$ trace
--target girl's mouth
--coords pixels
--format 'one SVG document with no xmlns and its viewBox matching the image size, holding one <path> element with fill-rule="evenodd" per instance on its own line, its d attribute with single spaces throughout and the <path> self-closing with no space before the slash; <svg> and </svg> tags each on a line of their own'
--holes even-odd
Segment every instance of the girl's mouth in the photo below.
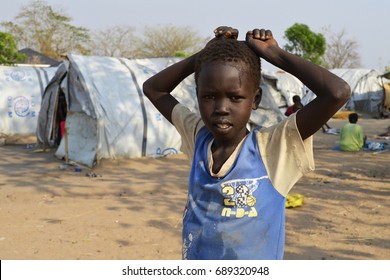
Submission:
<svg viewBox="0 0 390 280">
<path fill-rule="evenodd" d="M 217 127 L 221 129 L 226 129 L 230 127 L 231 125 L 224 123 L 219 123 L 221 124 L 216 124 L 216 128 Z"/>
</svg>

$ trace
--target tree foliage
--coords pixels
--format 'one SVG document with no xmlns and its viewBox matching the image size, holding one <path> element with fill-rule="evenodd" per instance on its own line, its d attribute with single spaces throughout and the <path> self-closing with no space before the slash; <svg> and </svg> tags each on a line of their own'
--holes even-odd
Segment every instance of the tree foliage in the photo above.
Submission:
<svg viewBox="0 0 390 280">
<path fill-rule="evenodd" d="M 129 26 L 116 26 L 94 32 L 91 37 L 90 49 L 92 55 L 133 58 L 166 57 L 170 57 L 174 56 L 185 57 L 199 50 L 205 41 L 198 33 L 189 27 L 180 27 L 169 25 L 168 26 L 150 27 L 145 27 L 143 32 L 136 34 L 136 28 Z"/>
<path fill-rule="evenodd" d="M 320 33 L 315 33 L 305 24 L 296 23 L 285 31 L 285 37 L 288 42 L 284 47 L 285 50 L 290 52 L 312 62 L 317 64 L 321 64 L 322 62 L 321 58 L 325 52 L 326 48 L 326 41 L 324 36 Z"/>
<path fill-rule="evenodd" d="M 327 69 L 340 68 L 357 68 L 361 66 L 360 60 L 360 56 L 357 50 L 359 45 L 357 41 L 350 39 L 346 38 L 346 33 L 344 30 L 337 34 L 331 33 L 329 36 L 327 42 L 327 49 L 323 57 L 324 65 Z"/>
<path fill-rule="evenodd" d="M 0 64 L 5 65 L 12 65 L 21 62 L 26 59 L 25 55 L 18 52 L 17 46 L 14 38 L 11 34 L 3 32 L 0 32 Z"/>
<path fill-rule="evenodd" d="M 91 54 L 101 56 L 120 57 L 133 58 L 137 56 L 137 45 L 138 39 L 135 34 L 135 28 L 130 26 L 114 26 L 106 29 L 97 31 L 92 34 L 90 46 Z"/>
<path fill-rule="evenodd" d="M 71 17 L 67 16 L 64 11 L 55 9 L 50 6 L 43 0 L 34 0 L 28 5 L 22 7 L 16 16 L 13 21 L 0 23 L 14 37 L 19 49 L 24 48 L 30 48 L 40 52 L 49 57 L 57 60 L 67 53 L 71 52 L 75 53 L 117 57 L 135 58 L 180 56 L 185 57 L 201 49 L 206 42 L 206 40 L 190 27 L 179 27 L 171 25 L 152 27 L 145 27 L 143 32 L 138 35 L 135 34 L 136 28 L 129 26 L 116 26 L 90 33 L 88 29 L 82 27 L 78 27 L 71 24 Z"/>
<path fill-rule="evenodd" d="M 54 9 L 43 0 L 35 0 L 27 6 L 23 6 L 13 21 L 9 22 L 1 22 L 4 28 L 15 37 L 19 48 L 29 47 L 36 50 L 53 59 L 59 59 L 63 53 L 74 52 L 84 54 L 88 53 L 86 45 L 89 40 L 88 28 L 78 27 L 71 24 L 71 18 L 62 11 Z"/>
<path fill-rule="evenodd" d="M 138 57 L 160 57 L 185 56 L 194 53 L 202 48 L 206 40 L 200 36 L 197 31 L 195 31 L 190 27 L 179 27 L 171 25 L 166 26 L 152 27 L 145 27 L 142 38 L 137 43 Z"/>
</svg>

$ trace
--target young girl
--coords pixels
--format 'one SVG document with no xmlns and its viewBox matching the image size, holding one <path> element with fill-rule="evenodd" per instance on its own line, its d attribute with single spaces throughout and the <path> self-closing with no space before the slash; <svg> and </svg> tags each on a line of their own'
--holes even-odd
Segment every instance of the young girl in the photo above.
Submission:
<svg viewBox="0 0 390 280">
<path fill-rule="evenodd" d="M 311 137 L 350 97 L 350 87 L 342 80 L 328 71 L 285 51 L 280 48 L 269 30 L 255 29 L 247 33 L 245 41 L 237 41 L 238 31 L 229 27 L 220 27 L 215 30 L 216 38 L 210 41 L 202 51 L 165 69 L 145 82 L 143 88 L 145 94 L 155 106 L 177 129 L 182 136 L 183 148 L 193 162 L 189 180 L 188 199 L 183 220 L 183 259 L 282 259 L 284 250 L 285 200 L 289 191 L 302 175 L 314 169 Z M 248 131 L 246 126 L 252 110 L 256 109 L 261 99 L 260 76 L 260 63 L 259 58 L 263 58 L 278 67 L 294 75 L 317 94 L 317 98 L 296 113 L 273 127 Z M 194 72 L 200 116 L 191 112 L 177 101 L 170 93 L 181 81 Z"/>
</svg>

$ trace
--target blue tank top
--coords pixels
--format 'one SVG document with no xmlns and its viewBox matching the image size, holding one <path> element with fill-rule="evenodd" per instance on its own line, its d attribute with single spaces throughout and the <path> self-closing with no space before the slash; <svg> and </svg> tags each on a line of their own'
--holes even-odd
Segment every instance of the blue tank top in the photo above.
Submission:
<svg viewBox="0 0 390 280">
<path fill-rule="evenodd" d="M 259 151 L 257 139 L 257 129 L 251 132 L 244 141 L 240 152 L 231 168 L 223 178 L 212 177 L 208 169 L 207 148 L 213 137 L 206 127 L 203 127 L 196 136 L 194 155 L 189 181 L 188 199 L 183 219 L 183 259 L 282 259 L 284 250 L 285 222 L 285 198 L 273 186 L 269 179 Z"/>
</svg>

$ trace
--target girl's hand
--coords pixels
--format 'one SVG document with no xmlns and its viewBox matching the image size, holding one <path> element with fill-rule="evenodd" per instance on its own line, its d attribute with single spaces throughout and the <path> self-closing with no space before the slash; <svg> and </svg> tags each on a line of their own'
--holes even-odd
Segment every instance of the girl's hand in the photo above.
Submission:
<svg viewBox="0 0 390 280">
<path fill-rule="evenodd" d="M 247 43 L 258 56 L 266 59 L 267 60 L 272 56 L 273 52 L 278 46 L 277 42 L 274 38 L 272 33 L 270 30 L 260 29 L 255 29 L 247 32 L 246 37 L 246 41 Z"/>
<path fill-rule="evenodd" d="M 236 39 L 238 38 L 239 32 L 237 29 L 231 27 L 225 26 L 220 26 L 214 30 L 215 37 L 218 38 Z"/>
</svg>

